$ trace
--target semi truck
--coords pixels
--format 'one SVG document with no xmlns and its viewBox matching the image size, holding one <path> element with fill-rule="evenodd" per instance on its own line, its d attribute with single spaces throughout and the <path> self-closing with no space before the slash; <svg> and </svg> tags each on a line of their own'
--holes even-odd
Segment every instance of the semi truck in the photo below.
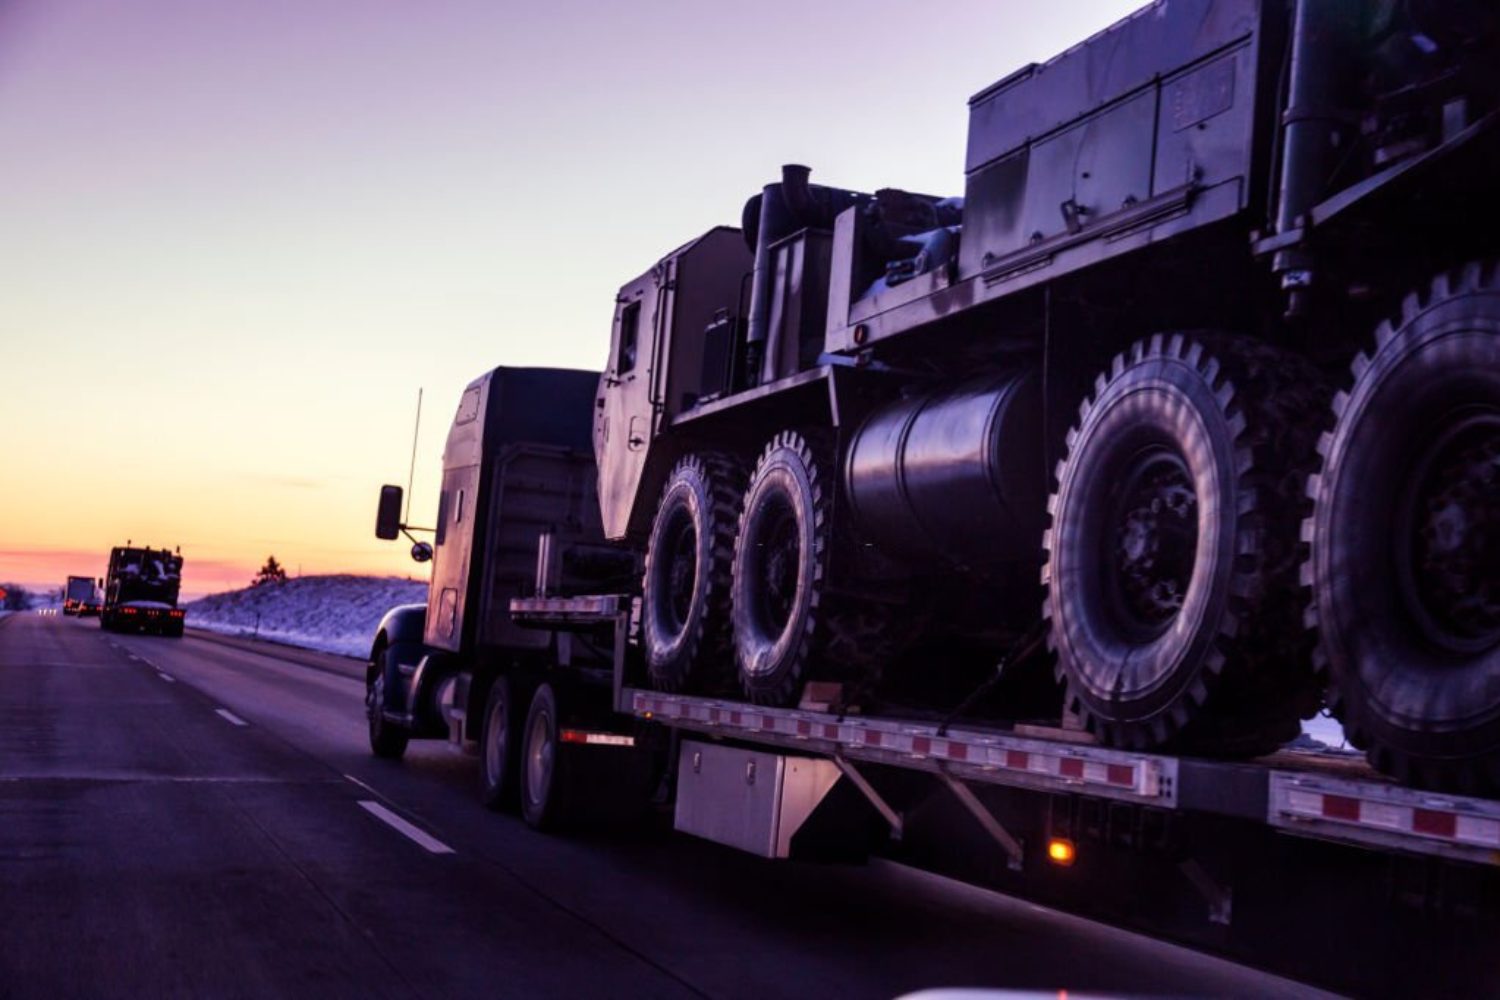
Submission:
<svg viewBox="0 0 1500 1000">
<path fill-rule="evenodd" d="M 100 614 L 101 629 L 118 632 L 139 632 L 179 638 L 184 634 L 185 610 L 178 606 L 183 560 L 180 551 L 133 546 L 128 544 L 111 550 L 104 586 L 104 599 Z"/>
<path fill-rule="evenodd" d="M 373 637 L 366 689 L 372 751 L 396 759 L 413 738 L 445 738 L 479 754 L 482 799 L 545 829 L 662 805 L 680 830 L 774 857 L 829 850 L 880 853 L 1366 993 L 1492 982 L 1500 838 L 1500 265 L 1491 181 L 1500 158 L 1500 10 L 1464 0 L 1159 0 L 1050 60 L 1018 69 L 972 97 L 962 196 L 819 186 L 796 164 L 746 202 L 738 227 L 718 226 L 668 252 L 618 291 L 603 372 L 497 368 L 466 387 L 449 433 L 433 542 L 401 521 L 402 489 L 383 486 L 375 532 L 435 561 L 427 605 L 392 609 Z M 1361 755 L 1298 747 L 1301 720 L 1328 710 Z"/>
<path fill-rule="evenodd" d="M 93 577 L 69 575 L 65 586 L 62 613 L 68 616 L 86 616 L 99 614 L 101 607 L 98 596 L 98 585 Z"/>
</svg>

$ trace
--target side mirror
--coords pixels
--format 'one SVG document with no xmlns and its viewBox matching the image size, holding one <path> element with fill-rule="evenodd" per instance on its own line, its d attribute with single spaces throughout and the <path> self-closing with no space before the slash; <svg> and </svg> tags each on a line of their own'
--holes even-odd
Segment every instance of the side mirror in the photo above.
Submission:
<svg viewBox="0 0 1500 1000">
<path fill-rule="evenodd" d="M 430 561 L 433 557 L 433 548 L 430 543 L 423 541 L 414 543 L 411 550 L 411 558 L 418 563 L 424 563 Z"/>
<path fill-rule="evenodd" d="M 401 526 L 401 511 L 403 499 L 403 490 L 400 486 L 384 485 L 381 488 L 375 532 L 376 538 L 384 540 L 395 540 L 400 536 Z"/>
</svg>

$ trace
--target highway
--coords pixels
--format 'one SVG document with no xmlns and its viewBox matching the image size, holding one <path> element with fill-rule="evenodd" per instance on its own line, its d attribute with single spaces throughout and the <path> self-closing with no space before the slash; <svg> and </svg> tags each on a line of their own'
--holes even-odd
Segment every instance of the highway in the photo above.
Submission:
<svg viewBox="0 0 1500 1000">
<path fill-rule="evenodd" d="M 403 763 L 380 762 L 367 753 L 361 663 L 249 642 L 111 635 L 92 621 L 20 613 L 0 621 L 0 998 L 161 996 L 888 997 L 927 987 L 958 987 L 1151 995 L 1294 997 L 1327 995 L 1239 965 L 884 862 L 866 866 L 769 862 L 663 831 L 566 839 L 536 834 L 515 817 L 488 812 L 476 801 L 477 762 L 436 743 L 415 743 Z"/>
</svg>

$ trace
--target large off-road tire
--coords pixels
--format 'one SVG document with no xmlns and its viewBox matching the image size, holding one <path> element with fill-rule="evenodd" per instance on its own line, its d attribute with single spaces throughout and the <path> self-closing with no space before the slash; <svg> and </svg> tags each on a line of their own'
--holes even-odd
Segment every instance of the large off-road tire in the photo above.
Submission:
<svg viewBox="0 0 1500 1000">
<path fill-rule="evenodd" d="M 1302 360 L 1252 340 L 1220 334 L 1156 334 L 1115 358 L 1069 434 L 1049 507 L 1052 521 L 1044 536 L 1045 608 L 1058 679 L 1066 685 L 1066 704 L 1105 743 L 1129 747 L 1163 747 L 1240 756 L 1266 752 L 1297 735 L 1298 721 L 1319 707 L 1308 641 L 1299 625 L 1307 595 L 1298 583 L 1298 527 L 1306 506 L 1303 493 L 1327 399 L 1315 370 Z"/>
<path fill-rule="evenodd" d="M 403 757 L 409 743 L 410 735 L 408 730 L 384 718 L 386 658 L 392 655 L 389 648 L 380 648 L 373 658 L 373 678 L 368 686 L 366 699 L 367 707 L 369 744 L 374 755 L 383 759 L 398 760 Z"/>
<path fill-rule="evenodd" d="M 521 755 L 519 780 L 521 809 L 524 820 L 535 829 L 551 832 L 566 828 L 577 821 L 582 791 L 578 779 L 578 748 L 561 740 L 562 725 L 559 700 L 551 684 L 543 683 L 537 687 L 527 713 L 520 741 Z"/>
<path fill-rule="evenodd" d="M 1319 443 L 1323 468 L 1308 484 L 1314 508 L 1303 529 L 1310 553 L 1303 573 L 1315 596 L 1307 618 L 1318 634 L 1317 664 L 1329 674 L 1329 704 L 1355 746 L 1366 749 L 1374 766 L 1408 783 L 1466 791 L 1500 789 L 1500 272 L 1493 261 L 1439 276 L 1427 290 L 1407 296 L 1398 317 L 1379 326 L 1373 351 L 1355 358 L 1352 387 L 1334 397 L 1335 426 Z"/>
<path fill-rule="evenodd" d="M 787 430 L 776 435 L 762 453 L 747 486 L 735 543 L 731 592 L 734 656 L 742 690 L 752 702 L 780 706 L 795 703 L 814 668 L 821 677 L 854 682 L 852 687 L 871 688 L 877 671 L 897 648 L 892 616 L 879 606 L 827 592 L 828 561 L 833 547 L 832 499 L 834 466 L 832 450 L 822 438 Z"/>
<path fill-rule="evenodd" d="M 520 747 L 520 715 L 514 695 L 515 688 L 507 676 L 499 676 L 493 682 L 487 696 L 480 737 L 480 798 L 485 807 L 498 810 L 515 805 L 519 789 Z"/>
<path fill-rule="evenodd" d="M 642 631 L 648 677 L 655 688 L 666 691 L 703 690 L 726 678 L 729 646 L 729 594 L 733 542 L 743 477 L 733 460 L 713 452 L 684 456 L 667 478 L 648 541 L 643 576 Z"/>
</svg>

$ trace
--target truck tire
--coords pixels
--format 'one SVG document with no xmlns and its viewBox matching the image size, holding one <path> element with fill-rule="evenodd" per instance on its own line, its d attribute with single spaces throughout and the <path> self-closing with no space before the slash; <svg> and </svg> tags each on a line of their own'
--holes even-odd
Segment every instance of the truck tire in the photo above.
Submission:
<svg viewBox="0 0 1500 1000">
<path fill-rule="evenodd" d="M 833 543 L 832 495 L 833 449 L 814 437 L 790 430 L 778 433 L 764 450 L 747 485 L 734 551 L 731 592 L 734 658 L 743 692 L 751 702 L 769 705 L 795 704 L 813 669 L 828 679 L 852 681 L 844 696 L 857 689 L 856 699 L 872 691 L 881 666 L 899 647 L 890 608 L 827 592 L 827 566 Z"/>
<path fill-rule="evenodd" d="M 653 688 L 666 691 L 702 690 L 725 678 L 729 646 L 729 591 L 736 517 L 743 478 L 733 460 L 715 453 L 689 455 L 680 460 L 666 481 L 647 545 L 643 582 L 642 631 L 647 671 Z"/>
<path fill-rule="evenodd" d="M 521 738 L 521 756 L 519 781 L 522 816 L 535 829 L 551 832 L 566 828 L 576 820 L 579 789 L 575 787 L 576 748 L 560 741 L 561 719 L 558 698 L 551 684 L 543 683 L 537 687 L 527 713 Z"/>
<path fill-rule="evenodd" d="M 519 732 L 514 689 L 508 677 L 500 676 L 495 679 L 487 696 L 482 725 L 480 763 L 481 800 L 485 806 L 496 810 L 514 806 L 518 792 Z"/>
<path fill-rule="evenodd" d="M 1318 708 L 1317 679 L 1310 665 L 1310 642 L 1300 625 L 1307 594 L 1298 584 L 1298 527 L 1305 510 L 1304 490 L 1327 397 L 1315 370 L 1302 360 L 1255 341 L 1221 334 L 1176 333 L 1138 342 L 1099 377 L 1068 438 L 1049 509 L 1053 521 L 1044 535 L 1044 607 L 1058 678 L 1066 687 L 1066 705 L 1105 743 L 1133 748 L 1160 747 L 1239 756 L 1268 752 L 1298 733 L 1298 721 Z"/>
<path fill-rule="evenodd" d="M 831 472 L 815 455 L 809 440 L 795 430 L 778 433 L 761 455 L 747 486 L 734 549 L 731 594 L 735 662 L 744 695 L 757 704 L 784 705 L 796 702 L 819 644 L 830 534 Z"/>
<path fill-rule="evenodd" d="M 383 715 L 385 704 L 384 694 L 385 690 L 384 659 L 391 654 L 388 649 L 381 649 L 374 660 L 376 671 L 367 691 L 368 730 L 370 747 L 374 755 L 383 759 L 398 760 L 403 757 L 411 736 L 405 728 L 389 722 Z"/>
<path fill-rule="evenodd" d="M 1330 707 L 1353 745 L 1365 749 L 1374 767 L 1406 783 L 1463 791 L 1500 790 L 1500 265 L 1495 260 L 1436 277 L 1429 289 L 1408 296 L 1395 320 L 1377 329 L 1374 349 L 1354 359 L 1352 387 L 1334 397 L 1335 426 L 1319 441 L 1322 469 L 1308 484 L 1314 508 L 1303 529 L 1310 546 L 1304 576 L 1314 595 L 1307 622 L 1317 630 L 1316 664 L 1328 675 Z"/>
</svg>

